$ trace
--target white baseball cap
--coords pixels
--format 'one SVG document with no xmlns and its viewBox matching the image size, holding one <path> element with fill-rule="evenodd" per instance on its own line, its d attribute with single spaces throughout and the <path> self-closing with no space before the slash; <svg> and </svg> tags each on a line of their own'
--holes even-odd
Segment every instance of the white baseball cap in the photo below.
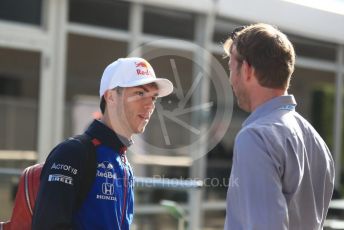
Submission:
<svg viewBox="0 0 344 230">
<path fill-rule="evenodd" d="M 107 66 L 102 76 L 100 85 L 99 94 L 101 98 L 107 90 L 112 89 L 116 87 L 131 87 L 143 85 L 151 83 L 156 83 L 158 87 L 158 97 L 163 97 L 169 95 L 173 90 L 173 84 L 168 79 L 160 78 L 156 78 L 155 73 L 152 67 L 145 59 L 136 57 L 132 57 L 128 58 L 120 58 Z"/>
</svg>

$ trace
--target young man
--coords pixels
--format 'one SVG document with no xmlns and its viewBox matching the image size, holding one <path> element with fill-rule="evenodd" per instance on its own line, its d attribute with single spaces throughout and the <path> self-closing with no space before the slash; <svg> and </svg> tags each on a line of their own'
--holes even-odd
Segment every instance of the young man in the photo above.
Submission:
<svg viewBox="0 0 344 230">
<path fill-rule="evenodd" d="M 236 30 L 226 42 L 224 48 L 229 56 L 230 80 L 240 108 L 251 113 L 243 125 L 235 140 L 232 171 L 227 196 L 227 211 L 224 229 L 266 230 L 297 229 L 307 230 L 322 229 L 323 224 L 326 216 L 334 185 L 334 166 L 331 154 L 323 140 L 311 125 L 299 114 L 295 110 L 296 102 L 293 96 L 287 93 L 291 76 L 294 70 L 295 56 L 294 50 L 292 45 L 285 35 L 275 28 L 266 24 L 255 24 Z"/>
<path fill-rule="evenodd" d="M 126 156 L 126 149 L 131 145 L 132 135 L 143 132 L 154 110 L 156 98 L 165 96 L 173 92 L 173 84 L 168 80 L 155 77 L 154 70 L 148 62 L 141 58 L 121 58 L 107 66 L 103 74 L 100 85 L 101 110 L 104 116 L 99 120 L 94 120 L 85 133 L 95 146 L 86 145 L 76 138 L 69 139 L 58 145 L 50 154 L 45 163 L 41 176 L 41 183 L 34 211 L 32 229 L 38 229 L 112 229 L 124 230 L 128 229 L 133 219 L 133 173 Z M 88 172 L 87 163 L 87 151 L 94 147 L 96 156 L 94 162 L 96 166 L 94 172 Z M 93 178 L 84 199 L 82 195 L 86 176 Z"/>
</svg>

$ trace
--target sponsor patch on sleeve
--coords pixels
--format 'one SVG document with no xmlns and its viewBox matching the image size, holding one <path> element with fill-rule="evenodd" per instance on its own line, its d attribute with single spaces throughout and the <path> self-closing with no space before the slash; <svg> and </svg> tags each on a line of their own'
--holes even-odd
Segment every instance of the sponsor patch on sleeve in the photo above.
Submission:
<svg viewBox="0 0 344 230">
<path fill-rule="evenodd" d="M 73 178 L 71 177 L 59 174 L 50 174 L 48 178 L 48 181 L 53 182 L 59 182 L 71 185 L 73 185 Z"/>
<path fill-rule="evenodd" d="M 77 174 L 78 170 L 74 168 L 69 165 L 58 163 L 53 163 L 52 167 L 50 168 L 52 169 L 64 171 L 67 171 L 75 175 Z"/>
</svg>

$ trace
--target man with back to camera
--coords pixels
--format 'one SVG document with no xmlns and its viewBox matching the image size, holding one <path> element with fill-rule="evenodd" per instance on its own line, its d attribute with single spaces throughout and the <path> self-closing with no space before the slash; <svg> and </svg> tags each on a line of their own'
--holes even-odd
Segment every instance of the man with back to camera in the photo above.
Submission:
<svg viewBox="0 0 344 230">
<path fill-rule="evenodd" d="M 260 23 L 244 27 L 236 28 L 226 42 L 224 48 L 229 57 L 230 82 L 240 108 L 251 113 L 244 123 L 236 138 L 234 146 L 233 163 L 227 197 L 227 204 L 225 225 L 224 229 L 267 230 L 295 229 L 306 230 L 322 229 L 327 213 L 334 186 L 334 166 L 331 154 L 324 141 L 311 125 L 299 114 L 295 111 L 296 103 L 294 96 L 287 93 L 291 76 L 294 70 L 295 54 L 292 44 L 284 34 L 272 26 Z"/>
<path fill-rule="evenodd" d="M 169 80 L 155 77 L 154 70 L 148 62 L 141 58 L 121 58 L 106 67 L 101 80 L 99 93 L 101 99 L 100 106 L 103 117 L 99 120 L 94 120 L 85 132 L 95 146 L 97 167 L 95 177 L 85 198 L 79 206 L 78 201 L 80 197 L 81 185 L 84 181 L 87 174 L 82 159 L 88 150 L 82 143 L 72 138 L 60 143 L 48 156 L 41 175 L 41 183 L 35 206 L 32 224 L 32 229 L 91 229 L 117 229 L 123 230 L 128 229 L 133 219 L 133 172 L 125 154 L 127 148 L 132 144 L 132 135 L 143 132 L 154 110 L 157 97 L 163 97 L 173 92 L 173 85 Z"/>
</svg>

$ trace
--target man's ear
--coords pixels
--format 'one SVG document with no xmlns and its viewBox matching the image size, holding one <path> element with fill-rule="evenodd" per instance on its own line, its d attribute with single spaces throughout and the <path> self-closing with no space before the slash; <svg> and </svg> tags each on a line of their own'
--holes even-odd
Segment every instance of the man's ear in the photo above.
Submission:
<svg viewBox="0 0 344 230">
<path fill-rule="evenodd" d="M 245 78 L 245 80 L 250 81 L 252 78 L 254 73 L 254 69 L 250 64 L 249 65 L 245 59 L 242 64 L 242 68 L 243 74 Z"/>
<path fill-rule="evenodd" d="M 116 104 L 117 99 L 116 96 L 117 96 L 116 92 L 114 93 L 115 92 L 111 90 L 107 90 L 104 94 L 104 98 L 105 100 L 107 105 Z"/>
</svg>

